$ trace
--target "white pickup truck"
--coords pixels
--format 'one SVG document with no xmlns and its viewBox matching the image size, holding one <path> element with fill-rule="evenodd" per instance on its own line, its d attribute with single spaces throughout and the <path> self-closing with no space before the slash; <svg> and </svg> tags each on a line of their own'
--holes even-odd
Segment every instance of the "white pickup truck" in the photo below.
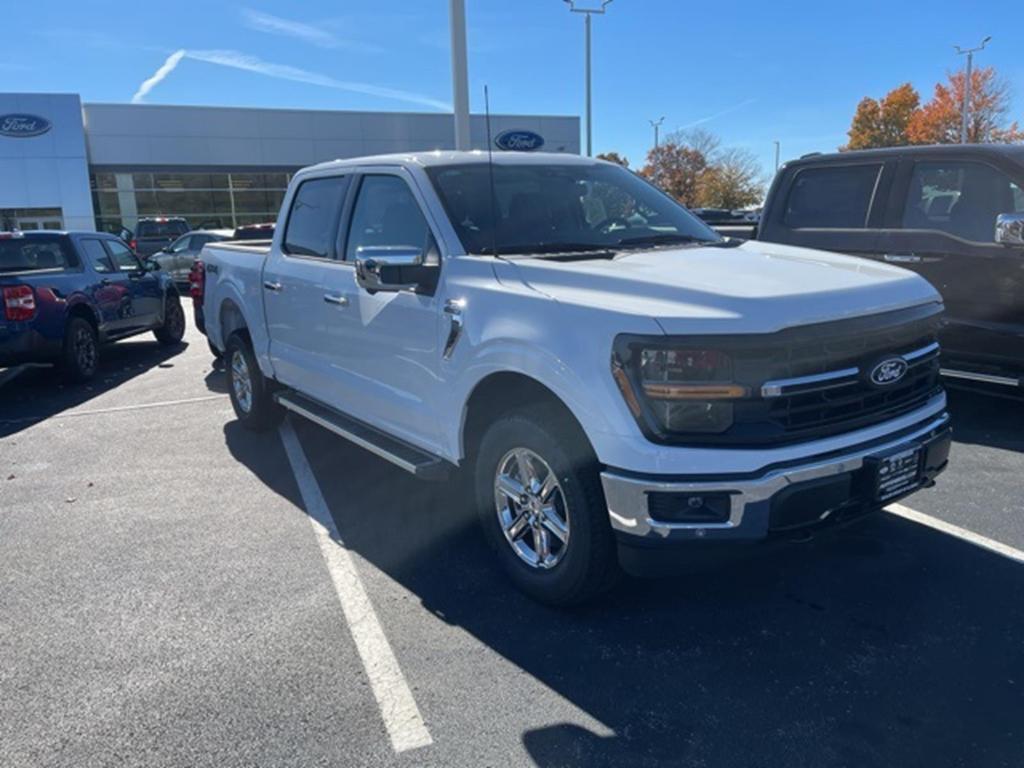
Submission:
<svg viewBox="0 0 1024 768">
<path fill-rule="evenodd" d="M 422 478 L 463 477 L 467 496 L 513 583 L 540 600 L 559 605 L 585 600 L 609 584 L 621 566 L 638 571 L 654 549 L 761 540 L 794 530 L 813 529 L 861 515 L 930 484 L 947 463 L 951 430 L 939 378 L 937 333 L 943 304 L 930 284 L 907 270 L 850 257 L 773 244 L 724 240 L 658 189 L 617 165 L 566 155 L 514 153 L 497 154 L 438 152 L 335 161 L 304 169 L 292 179 L 271 244 L 208 244 L 201 255 L 206 269 L 203 310 L 211 345 L 225 353 L 233 406 L 243 425 L 265 428 L 282 408 L 309 419 Z"/>
</svg>

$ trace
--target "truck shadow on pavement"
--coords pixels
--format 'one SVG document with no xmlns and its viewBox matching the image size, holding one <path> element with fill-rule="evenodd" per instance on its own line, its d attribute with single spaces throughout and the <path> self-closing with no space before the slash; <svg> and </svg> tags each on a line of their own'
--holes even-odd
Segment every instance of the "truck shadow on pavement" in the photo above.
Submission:
<svg viewBox="0 0 1024 768">
<path fill-rule="evenodd" d="M 1017 765 L 1024 744 L 1024 565 L 884 512 L 832 536 L 764 552 L 739 562 L 654 581 L 628 580 L 599 603 L 582 610 L 556 611 L 531 602 L 506 583 L 458 494 L 456 486 L 422 483 L 311 424 L 296 423 L 296 429 L 345 544 L 419 598 L 432 615 L 465 631 L 607 727 L 614 735 L 599 734 L 573 723 L 559 722 L 521 734 L 523 746 L 536 765 L 581 767 L 682 765 L 805 766 Z M 228 426 L 228 448 L 271 488 L 302 505 L 272 434 L 255 440 Z M 494 706 L 485 688 L 502 683 L 496 678 L 462 701 L 484 707 Z M 431 684 L 444 685 L 442 668 Z"/>
<path fill-rule="evenodd" d="M 84 384 L 67 383 L 55 367 L 32 367 L 0 387 L 0 438 L 15 434 L 30 426 L 62 412 L 79 406 L 120 386 L 155 367 L 171 367 L 174 359 L 188 349 L 187 341 L 169 348 L 148 340 L 128 340 L 104 346 L 101 351 L 100 367 L 94 379 Z"/>
<path fill-rule="evenodd" d="M 946 388 L 954 427 L 954 438 L 956 442 L 983 445 L 1006 450 L 1024 452 L 1024 391 L 1017 393 L 1004 387 L 993 390 L 971 385 L 959 385 Z"/>
</svg>

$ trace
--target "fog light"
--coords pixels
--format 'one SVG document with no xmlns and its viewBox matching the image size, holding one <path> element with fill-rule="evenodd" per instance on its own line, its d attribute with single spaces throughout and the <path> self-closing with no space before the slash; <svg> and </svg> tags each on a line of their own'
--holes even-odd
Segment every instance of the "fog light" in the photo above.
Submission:
<svg viewBox="0 0 1024 768">
<path fill-rule="evenodd" d="M 699 493 L 649 492 L 648 497 L 648 511 L 651 518 L 659 522 L 678 523 L 727 523 L 730 516 L 731 498 L 729 493 Z"/>
</svg>

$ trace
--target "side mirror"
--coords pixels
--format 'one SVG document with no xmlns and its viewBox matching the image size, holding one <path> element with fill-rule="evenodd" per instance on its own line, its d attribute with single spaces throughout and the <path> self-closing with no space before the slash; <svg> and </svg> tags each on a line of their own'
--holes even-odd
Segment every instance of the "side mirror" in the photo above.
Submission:
<svg viewBox="0 0 1024 768">
<path fill-rule="evenodd" d="M 1024 247 L 1024 213 L 1004 213 L 997 217 L 995 232 L 995 242 L 1009 247 Z"/>
<path fill-rule="evenodd" d="M 143 272 L 159 272 L 162 268 L 158 261 L 153 258 L 146 258 L 142 260 L 143 268 Z"/>
<path fill-rule="evenodd" d="M 436 273 L 436 265 L 428 265 L 424 250 L 414 246 L 362 246 L 357 249 L 355 262 L 357 283 L 371 293 L 382 291 L 396 292 L 424 287 Z"/>
</svg>

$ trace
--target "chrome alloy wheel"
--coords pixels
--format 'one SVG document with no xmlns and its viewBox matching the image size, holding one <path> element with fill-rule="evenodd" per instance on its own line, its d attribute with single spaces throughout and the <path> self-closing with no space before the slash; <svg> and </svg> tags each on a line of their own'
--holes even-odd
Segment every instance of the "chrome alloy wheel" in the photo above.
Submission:
<svg viewBox="0 0 1024 768">
<path fill-rule="evenodd" d="M 498 464 L 494 483 L 495 501 L 498 519 L 506 540 L 520 558 L 533 568 L 550 569 L 559 563 L 567 551 L 570 534 L 570 518 L 565 496 L 556 475 L 545 461 L 530 449 L 516 448 L 506 453 Z"/>
<path fill-rule="evenodd" d="M 252 379 L 245 358 L 241 350 L 235 349 L 231 359 L 231 382 L 236 401 L 243 412 L 250 413 L 252 406 Z"/>
</svg>

